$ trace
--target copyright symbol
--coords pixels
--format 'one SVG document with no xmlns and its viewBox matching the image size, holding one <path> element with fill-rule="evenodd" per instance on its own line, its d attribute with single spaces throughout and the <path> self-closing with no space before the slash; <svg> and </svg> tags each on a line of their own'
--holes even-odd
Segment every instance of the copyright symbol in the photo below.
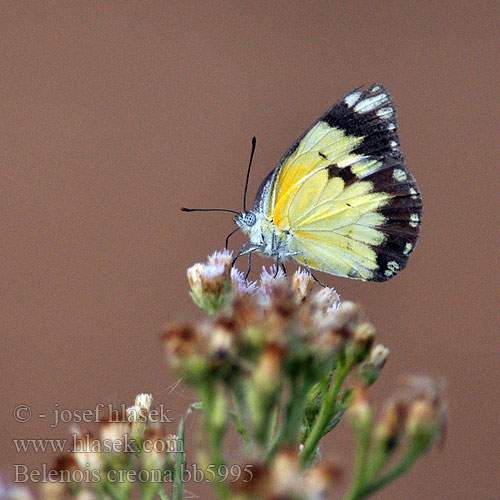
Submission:
<svg viewBox="0 0 500 500">
<path fill-rule="evenodd" d="M 27 422 L 31 419 L 32 415 L 32 413 L 31 409 L 28 405 L 22 404 L 15 406 L 13 413 L 14 419 L 17 422 L 23 423 Z"/>
</svg>

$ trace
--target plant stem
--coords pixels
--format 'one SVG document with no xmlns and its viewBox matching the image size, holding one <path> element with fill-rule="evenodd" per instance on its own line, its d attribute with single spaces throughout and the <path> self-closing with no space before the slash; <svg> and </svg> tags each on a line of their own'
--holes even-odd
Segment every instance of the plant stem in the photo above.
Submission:
<svg viewBox="0 0 500 500">
<path fill-rule="evenodd" d="M 391 452 L 387 448 L 387 444 L 384 440 L 375 440 L 375 444 L 372 448 L 371 456 L 367 464 L 366 471 L 366 480 L 370 481 L 374 480 L 380 471 L 382 470 L 389 460 L 391 456 Z"/>
<path fill-rule="evenodd" d="M 371 440 L 371 422 L 369 422 L 365 425 L 363 425 L 356 431 L 357 447 L 354 470 L 354 474 L 352 492 L 351 494 L 355 496 L 359 492 L 363 490 L 368 479 L 367 474 L 367 469 Z"/>
<path fill-rule="evenodd" d="M 391 482 L 401 475 L 407 472 L 415 462 L 421 453 L 414 449 L 410 449 L 401 460 L 400 462 L 378 480 L 374 481 L 361 489 L 362 490 L 357 491 L 353 489 L 344 500 L 360 500 L 365 499 Z"/>
<path fill-rule="evenodd" d="M 313 385 L 307 377 L 303 384 L 297 388 L 292 395 L 292 400 L 293 404 L 291 405 L 284 430 L 284 441 L 289 444 L 294 444 L 297 440 L 297 435 L 301 424 L 308 395 Z"/>
<path fill-rule="evenodd" d="M 183 500 L 183 483 L 184 467 L 186 462 L 185 441 L 185 426 L 188 416 L 195 410 L 201 409 L 201 404 L 198 402 L 190 405 L 185 415 L 179 423 L 178 432 L 178 441 L 182 444 L 182 448 L 180 451 L 176 450 L 176 462 L 174 471 L 173 488 L 173 500 Z M 164 496 L 166 496 L 162 488 L 160 488 Z M 160 497 L 161 497 L 160 491 L 159 493 Z"/>
<path fill-rule="evenodd" d="M 237 431 L 242 438 L 246 450 L 248 451 L 249 439 L 250 441 L 248 430 L 249 427 L 248 422 L 248 412 L 247 403 L 245 397 L 245 389 L 241 381 L 238 380 L 231 384 L 230 390 L 234 411 L 230 413 Z"/>
<path fill-rule="evenodd" d="M 203 404 L 203 410 L 208 441 L 211 463 L 215 468 L 214 487 L 217 493 L 218 500 L 227 500 L 229 497 L 229 491 L 227 483 L 221 478 L 220 473 L 221 467 L 225 464 L 222 451 L 222 440 L 224 431 L 219 428 L 218 423 L 214 421 L 214 417 L 217 411 L 216 404 L 217 392 L 215 384 L 208 381 L 200 391 Z"/>
<path fill-rule="evenodd" d="M 272 459 L 281 445 L 285 443 L 292 445 L 296 443 L 298 438 L 298 431 L 299 431 L 308 397 L 312 384 L 307 377 L 303 382 L 294 384 L 286 412 L 285 422 L 280 432 L 273 442 L 269 450 L 267 458 L 268 460 Z M 268 425 L 268 429 L 271 430 L 270 426 L 274 425 L 272 418 Z"/>
<path fill-rule="evenodd" d="M 160 484 L 158 491 L 158 495 L 160 499 L 161 500 L 169 500 L 169 499 L 164 490 L 163 489 L 163 488 Z"/>
<path fill-rule="evenodd" d="M 337 399 L 342 385 L 350 370 L 350 366 L 342 360 L 339 360 L 334 376 L 334 380 L 329 389 L 323 396 L 320 410 L 318 416 L 309 436 L 304 444 L 304 448 L 302 452 L 302 462 L 303 466 L 307 465 L 326 429 L 335 411 Z"/>
</svg>

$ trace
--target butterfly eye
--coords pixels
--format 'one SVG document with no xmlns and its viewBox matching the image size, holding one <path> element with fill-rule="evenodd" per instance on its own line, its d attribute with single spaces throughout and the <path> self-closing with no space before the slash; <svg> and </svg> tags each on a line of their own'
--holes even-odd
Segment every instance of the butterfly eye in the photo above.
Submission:
<svg viewBox="0 0 500 500">
<path fill-rule="evenodd" d="M 244 219 L 245 224 L 249 226 L 253 226 L 256 222 L 256 217 L 254 213 L 250 212 L 249 212 L 245 214 Z"/>
</svg>

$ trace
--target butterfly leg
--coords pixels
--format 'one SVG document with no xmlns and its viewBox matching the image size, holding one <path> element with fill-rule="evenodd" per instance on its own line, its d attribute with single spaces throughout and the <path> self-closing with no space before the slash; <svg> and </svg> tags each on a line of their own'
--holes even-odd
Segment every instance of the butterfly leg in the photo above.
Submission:
<svg viewBox="0 0 500 500">
<path fill-rule="evenodd" d="M 287 273 L 284 263 L 281 263 L 281 267 L 285 275 L 286 277 L 287 275 Z"/>
<path fill-rule="evenodd" d="M 309 267 L 307 259 L 303 251 L 298 251 L 291 254 L 290 255 L 290 256 L 294 256 L 299 255 L 303 258 L 306 269 L 311 276 L 317 283 L 323 287 L 327 287 L 327 285 L 326 285 L 317 279 L 317 278 L 312 272 L 311 268 Z"/>
<path fill-rule="evenodd" d="M 273 230 L 271 244 L 271 254 L 272 256 L 276 256 L 276 270 L 274 276 L 274 278 L 276 278 L 278 274 L 280 266 L 280 259 L 278 250 L 279 250 L 280 243 L 276 236 L 276 234 Z M 286 276 L 286 271 L 285 274 Z"/>
<path fill-rule="evenodd" d="M 252 264 L 251 260 L 252 256 L 252 252 L 249 252 L 248 255 L 248 268 L 247 272 L 245 276 L 245 280 L 247 280 L 251 270 L 251 264 Z"/>
<path fill-rule="evenodd" d="M 249 242 L 244 243 L 241 249 L 231 263 L 231 267 L 233 267 L 238 258 L 242 256 L 253 252 L 257 250 L 257 247 L 253 246 L 250 248 L 246 248 L 252 243 L 248 241 Z"/>
<path fill-rule="evenodd" d="M 280 260 L 278 255 L 277 254 L 276 261 L 276 270 L 274 276 L 274 278 L 276 278 L 278 274 L 280 265 Z"/>
<path fill-rule="evenodd" d="M 315 281 L 321 286 L 325 288 L 328 288 L 328 286 L 320 281 L 318 279 L 311 271 L 309 268 L 308 271 L 314 280 Z"/>
</svg>

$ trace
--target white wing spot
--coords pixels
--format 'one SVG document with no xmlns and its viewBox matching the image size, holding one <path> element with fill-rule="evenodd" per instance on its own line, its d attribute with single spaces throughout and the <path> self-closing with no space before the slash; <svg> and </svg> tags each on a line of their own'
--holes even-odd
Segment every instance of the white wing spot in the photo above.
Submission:
<svg viewBox="0 0 500 500">
<path fill-rule="evenodd" d="M 417 227 L 420 221 L 419 215 L 415 213 L 410 215 L 410 221 L 409 225 L 412 227 Z"/>
<path fill-rule="evenodd" d="M 384 272 L 385 276 L 389 277 L 396 273 L 399 269 L 399 264 L 395 261 L 389 261 L 387 264 L 387 268 Z"/>
<path fill-rule="evenodd" d="M 393 109 L 390 107 L 385 107 L 376 111 L 376 115 L 380 118 L 383 119 L 387 119 L 393 116 Z"/>
<path fill-rule="evenodd" d="M 391 131 L 395 130 L 396 129 L 396 125 L 393 123 L 389 123 L 389 125 L 387 127 L 388 130 Z"/>
<path fill-rule="evenodd" d="M 399 144 L 395 141 L 390 141 L 390 146 L 393 148 L 397 147 L 398 145 Z"/>
<path fill-rule="evenodd" d="M 366 113 L 373 110 L 383 103 L 387 99 L 387 95 L 382 93 L 375 96 L 364 99 L 356 104 L 354 107 L 354 112 Z"/>
<path fill-rule="evenodd" d="M 344 101 L 347 105 L 348 107 L 352 107 L 359 99 L 361 95 L 361 93 L 360 91 L 356 91 L 352 93 L 345 97 Z"/>
<path fill-rule="evenodd" d="M 401 182 L 406 180 L 407 179 L 407 175 L 405 171 L 401 169 L 394 169 L 393 173 L 393 177 L 396 181 Z"/>
<path fill-rule="evenodd" d="M 418 198 L 417 192 L 414 188 L 410 188 L 410 190 L 411 198 L 415 200 Z"/>
<path fill-rule="evenodd" d="M 372 87 L 371 91 L 374 92 L 375 92 L 381 89 L 382 88 L 378 85 L 376 85 Z"/>
<path fill-rule="evenodd" d="M 413 247 L 412 243 L 406 243 L 405 248 L 404 247 L 403 253 L 404 255 L 408 255 L 411 251 Z"/>
<path fill-rule="evenodd" d="M 393 270 L 391 271 L 396 272 L 398 269 L 399 271 L 399 264 L 395 261 L 389 261 L 387 265 L 388 269 Z"/>
</svg>

